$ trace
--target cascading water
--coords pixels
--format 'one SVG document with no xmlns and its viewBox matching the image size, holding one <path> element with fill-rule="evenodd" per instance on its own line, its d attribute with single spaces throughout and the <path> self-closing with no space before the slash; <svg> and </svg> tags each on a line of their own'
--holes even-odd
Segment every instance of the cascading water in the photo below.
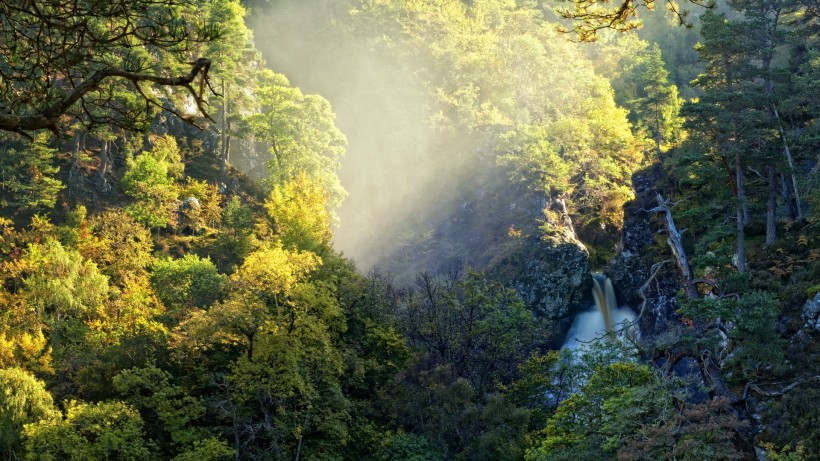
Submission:
<svg viewBox="0 0 820 461">
<path fill-rule="evenodd" d="M 616 300 L 614 288 L 610 279 L 602 274 L 593 274 L 593 286 L 592 293 L 595 303 L 589 310 L 578 314 L 575 318 L 567 336 L 564 347 L 574 348 L 586 344 L 603 337 L 608 333 L 615 331 L 618 326 L 635 318 L 634 314 L 629 307 L 619 307 Z"/>
</svg>

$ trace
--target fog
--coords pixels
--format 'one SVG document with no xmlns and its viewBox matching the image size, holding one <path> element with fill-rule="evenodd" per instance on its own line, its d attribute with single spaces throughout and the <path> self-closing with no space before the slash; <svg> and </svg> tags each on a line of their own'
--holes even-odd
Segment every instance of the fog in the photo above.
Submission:
<svg viewBox="0 0 820 461">
<path fill-rule="evenodd" d="M 335 233 L 335 247 L 357 261 L 360 268 L 365 269 L 379 262 L 401 245 L 401 236 L 406 227 L 425 219 L 428 211 L 448 202 L 446 190 L 453 190 L 460 174 L 446 157 L 452 154 L 453 147 L 436 146 L 436 136 L 428 123 L 430 102 L 412 75 L 419 63 L 399 62 L 396 58 L 379 54 L 371 44 L 372 37 L 342 35 L 336 16 L 343 14 L 339 2 L 327 1 L 294 2 L 290 1 L 276 1 L 253 11 L 249 19 L 257 46 L 262 52 L 270 68 L 285 75 L 305 93 L 317 93 L 329 100 L 337 117 L 336 124 L 348 138 L 347 155 L 342 159 L 341 180 L 349 195 L 338 212 L 340 221 Z"/>
</svg>

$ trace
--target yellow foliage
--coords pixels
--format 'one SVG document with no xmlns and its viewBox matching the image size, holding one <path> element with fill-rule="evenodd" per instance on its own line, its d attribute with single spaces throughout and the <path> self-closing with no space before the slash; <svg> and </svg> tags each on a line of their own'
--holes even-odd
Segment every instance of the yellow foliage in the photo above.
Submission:
<svg viewBox="0 0 820 461">
<path fill-rule="evenodd" d="M 47 346 L 47 340 L 41 331 L 32 332 L 23 332 L 16 336 L 5 332 L 0 332 L 0 368 L 6 368 L 16 366 L 25 367 L 29 369 L 33 368 L 46 373 L 53 373 L 53 368 L 51 362 L 51 348 Z"/>
<path fill-rule="evenodd" d="M 4 332 L 0 332 L 0 368 L 10 367 L 14 362 L 14 342 L 6 338 L 6 334 Z"/>
<path fill-rule="evenodd" d="M 319 245 L 328 244 L 332 237 L 331 224 L 332 217 L 328 210 L 330 195 L 323 185 L 303 172 L 301 172 L 282 186 L 275 186 L 270 196 L 266 202 L 265 207 L 283 243 L 287 246 L 294 246 L 301 249 L 312 249 Z"/>
<path fill-rule="evenodd" d="M 231 278 L 234 284 L 241 289 L 257 293 L 287 294 L 295 284 L 301 281 L 308 274 L 317 268 L 322 262 L 319 256 L 310 252 L 291 251 L 285 250 L 278 246 L 263 248 L 249 255 L 241 267 Z"/>
</svg>

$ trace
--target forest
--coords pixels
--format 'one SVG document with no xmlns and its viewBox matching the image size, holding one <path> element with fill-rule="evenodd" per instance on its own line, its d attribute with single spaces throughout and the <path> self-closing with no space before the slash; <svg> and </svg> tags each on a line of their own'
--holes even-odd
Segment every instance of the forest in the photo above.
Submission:
<svg viewBox="0 0 820 461">
<path fill-rule="evenodd" d="M 0 3 L 0 459 L 11 461 L 491 460 L 498 461 L 704 460 L 819 461 L 820 450 L 820 0 L 801 0 L 324 0 L 5 0 Z"/>
</svg>

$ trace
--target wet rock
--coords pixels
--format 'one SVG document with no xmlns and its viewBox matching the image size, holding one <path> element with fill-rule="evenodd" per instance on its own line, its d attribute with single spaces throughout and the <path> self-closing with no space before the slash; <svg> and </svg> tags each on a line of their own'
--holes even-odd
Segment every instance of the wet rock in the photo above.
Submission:
<svg viewBox="0 0 820 461">
<path fill-rule="evenodd" d="M 611 279 L 617 295 L 620 304 L 625 304 L 637 308 L 642 301 L 638 293 L 639 288 L 644 284 L 648 277 L 648 269 L 641 260 L 639 253 L 624 249 L 605 268 L 604 273 Z"/>
</svg>

